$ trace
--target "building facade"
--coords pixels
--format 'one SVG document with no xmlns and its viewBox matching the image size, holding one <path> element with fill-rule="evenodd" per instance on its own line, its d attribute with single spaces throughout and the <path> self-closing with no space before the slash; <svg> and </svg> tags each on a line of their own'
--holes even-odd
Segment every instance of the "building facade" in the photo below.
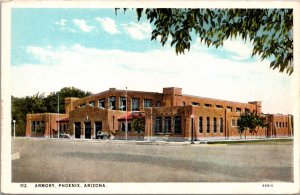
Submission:
<svg viewBox="0 0 300 195">
<path fill-rule="evenodd" d="M 112 87 L 108 90 L 97 94 L 82 98 L 65 98 L 65 114 L 48 113 L 40 114 L 27 114 L 26 136 L 36 136 L 55 137 L 59 131 L 69 133 L 73 138 L 82 139 L 98 139 L 101 134 L 105 132 L 113 139 L 161 140 L 185 141 L 183 140 L 229 139 L 241 137 L 293 137 L 293 119 L 292 115 L 279 115 L 269 114 L 265 115 L 261 113 L 261 107 L 262 105 L 260 101 L 253 101 L 246 103 L 235 102 L 201 97 L 182 94 L 182 88 L 170 87 L 168 88 L 163 88 L 163 93 L 125 90 L 118 90 Z M 251 113 L 265 117 L 268 125 L 264 128 L 257 129 L 254 133 L 246 130 L 242 136 L 237 129 L 237 120 L 241 113 Z M 36 128 L 41 126 L 45 126 L 42 135 L 38 134 Z"/>
</svg>

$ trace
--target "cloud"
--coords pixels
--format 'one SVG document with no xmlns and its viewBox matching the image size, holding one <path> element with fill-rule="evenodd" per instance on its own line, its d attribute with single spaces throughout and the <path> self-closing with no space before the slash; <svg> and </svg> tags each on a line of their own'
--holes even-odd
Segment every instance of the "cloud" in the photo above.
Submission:
<svg viewBox="0 0 300 195">
<path fill-rule="evenodd" d="M 105 31 L 111 34 L 119 34 L 121 33 L 117 28 L 117 24 L 116 26 L 115 20 L 112 19 L 108 17 L 103 18 L 99 17 L 96 17 L 95 20 L 100 23 L 104 31 Z"/>
<path fill-rule="evenodd" d="M 144 23 L 140 24 L 132 22 L 126 24 L 122 24 L 123 27 L 125 32 L 130 35 L 131 38 L 134 39 L 138 40 L 149 39 L 150 36 L 151 38 L 151 31 L 152 33 L 151 26 L 149 23 Z"/>
<path fill-rule="evenodd" d="M 78 27 L 81 31 L 86 32 L 91 32 L 94 28 L 93 26 L 89 26 L 85 20 L 81 19 L 73 19 L 72 21 L 74 25 Z"/>
<path fill-rule="evenodd" d="M 218 58 L 206 52 L 192 51 L 184 55 L 176 55 L 173 50 L 153 50 L 145 52 L 135 52 L 119 50 L 104 50 L 85 47 L 79 44 L 76 44 L 71 47 L 47 48 L 34 46 L 26 47 L 29 55 L 34 56 L 38 63 L 34 64 L 24 64 L 20 66 L 12 66 L 12 91 L 14 96 L 21 96 L 30 95 L 40 92 L 50 93 L 51 91 L 55 91 L 67 86 L 74 86 L 78 88 L 96 93 L 106 90 L 112 86 L 124 90 L 126 86 L 131 90 L 136 90 L 161 92 L 163 87 L 183 87 L 183 94 L 188 94 L 206 97 L 243 102 L 258 100 L 263 101 L 263 112 L 278 113 L 291 113 L 293 106 L 291 103 L 291 77 L 270 69 L 267 61 L 248 63 Z"/>
<path fill-rule="evenodd" d="M 65 26 L 67 21 L 66 19 L 62 19 L 59 21 L 54 23 L 60 26 Z"/>
<path fill-rule="evenodd" d="M 76 33 L 76 30 L 71 28 L 66 25 L 68 21 L 65 19 L 61 19 L 61 20 L 54 23 L 57 25 L 58 25 L 60 30 L 62 31 L 66 31 L 74 33 Z"/>
</svg>

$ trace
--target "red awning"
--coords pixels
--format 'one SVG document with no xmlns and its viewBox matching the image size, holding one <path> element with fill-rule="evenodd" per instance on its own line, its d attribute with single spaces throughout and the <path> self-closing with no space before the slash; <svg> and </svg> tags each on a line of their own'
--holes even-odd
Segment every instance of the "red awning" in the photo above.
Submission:
<svg viewBox="0 0 300 195">
<path fill-rule="evenodd" d="M 62 122 L 69 122 L 69 118 L 67 117 L 65 118 L 63 118 L 59 120 L 57 118 L 56 122 L 59 122 L 57 121 Z"/>
<path fill-rule="evenodd" d="M 146 116 L 142 113 L 138 113 L 140 112 L 136 113 L 129 113 L 126 115 L 119 117 L 118 120 L 126 120 L 127 119 L 128 120 L 140 118 L 144 118 Z"/>
</svg>

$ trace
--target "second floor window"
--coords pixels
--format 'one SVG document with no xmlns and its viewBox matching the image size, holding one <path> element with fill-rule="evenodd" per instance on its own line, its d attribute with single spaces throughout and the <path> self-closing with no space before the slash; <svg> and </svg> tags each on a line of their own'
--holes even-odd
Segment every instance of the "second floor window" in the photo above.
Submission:
<svg viewBox="0 0 300 195">
<path fill-rule="evenodd" d="M 114 110 L 116 110 L 116 97 L 115 96 L 111 96 L 110 98 L 109 96 L 109 109 Z"/>
<path fill-rule="evenodd" d="M 99 102 L 99 108 L 105 108 L 105 100 L 104 99 L 100 99 Z"/>
<path fill-rule="evenodd" d="M 123 111 L 126 111 L 126 97 L 120 97 L 120 108 L 119 109 Z"/>
<path fill-rule="evenodd" d="M 151 107 L 152 107 L 152 100 L 146 99 L 144 101 L 144 108 Z"/>
<path fill-rule="evenodd" d="M 140 110 L 139 105 L 139 99 L 135 98 L 132 98 L 132 111 L 139 111 Z"/>
</svg>

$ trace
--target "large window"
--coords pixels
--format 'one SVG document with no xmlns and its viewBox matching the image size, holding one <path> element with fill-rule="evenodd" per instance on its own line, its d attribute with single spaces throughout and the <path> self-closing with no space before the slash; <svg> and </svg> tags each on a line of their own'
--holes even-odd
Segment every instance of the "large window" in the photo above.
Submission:
<svg viewBox="0 0 300 195">
<path fill-rule="evenodd" d="M 132 111 L 139 111 L 140 110 L 139 105 L 139 99 L 137 98 L 132 98 Z"/>
<path fill-rule="evenodd" d="M 164 124 L 164 133 L 170 133 L 171 131 L 171 118 L 169 117 L 165 117 Z"/>
<path fill-rule="evenodd" d="M 199 133 L 203 133 L 203 117 L 199 117 Z"/>
<path fill-rule="evenodd" d="M 31 130 L 32 133 L 35 133 L 36 131 L 36 121 L 32 121 Z"/>
<path fill-rule="evenodd" d="M 220 124 L 219 128 L 220 126 L 220 133 L 223 133 L 223 118 L 220 118 L 219 123 L 220 121 L 219 126 Z"/>
<path fill-rule="evenodd" d="M 151 107 L 152 107 L 152 100 L 146 99 L 144 101 L 144 108 Z"/>
<path fill-rule="evenodd" d="M 94 107 L 95 106 L 95 102 L 93 101 L 91 102 L 89 102 L 89 106 Z"/>
<path fill-rule="evenodd" d="M 126 111 L 126 97 L 120 97 L 120 108 L 119 109 L 123 111 Z"/>
<path fill-rule="evenodd" d="M 174 119 L 174 133 L 177 134 L 181 134 L 182 130 L 181 129 L 181 117 L 180 116 L 176 116 Z"/>
<path fill-rule="evenodd" d="M 241 112 L 241 108 L 237 107 L 236 110 L 236 112 Z"/>
<path fill-rule="evenodd" d="M 155 133 L 162 133 L 162 117 L 156 117 L 155 121 L 155 125 L 154 130 L 155 128 Z"/>
<path fill-rule="evenodd" d="M 213 119 L 213 132 L 216 133 L 217 131 L 217 119 L 215 116 Z"/>
<path fill-rule="evenodd" d="M 99 108 L 105 108 L 105 99 L 100 99 L 99 102 Z"/>
<path fill-rule="evenodd" d="M 209 133 L 210 131 L 210 117 L 207 117 L 206 120 L 206 132 Z"/>
<path fill-rule="evenodd" d="M 110 98 L 109 96 L 109 109 L 114 110 L 116 110 L 116 97 L 115 96 L 111 96 Z"/>
</svg>

